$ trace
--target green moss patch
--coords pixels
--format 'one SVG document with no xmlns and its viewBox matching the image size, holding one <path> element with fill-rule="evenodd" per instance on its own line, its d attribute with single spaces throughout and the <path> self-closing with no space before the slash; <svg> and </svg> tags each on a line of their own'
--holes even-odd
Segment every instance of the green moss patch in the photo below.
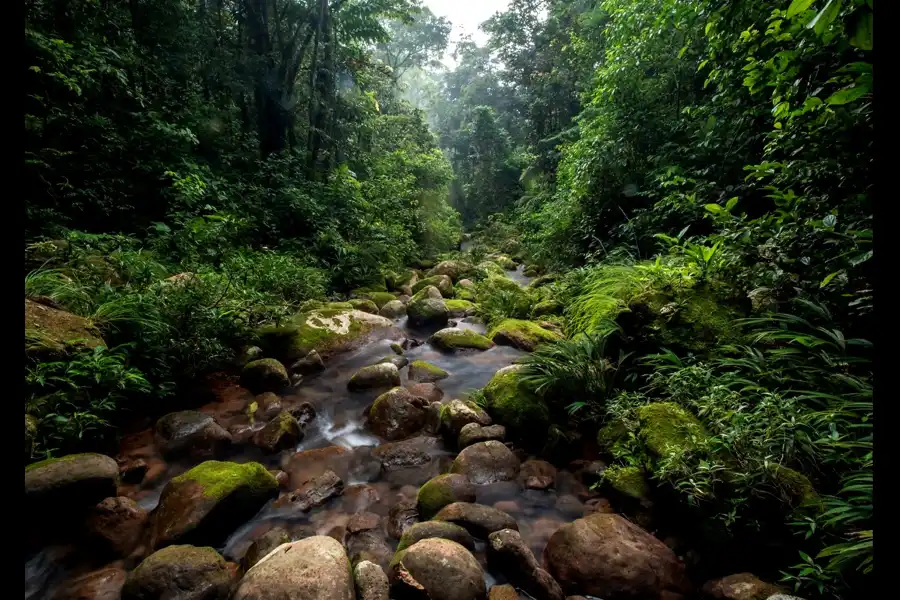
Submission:
<svg viewBox="0 0 900 600">
<path fill-rule="evenodd" d="M 669 402 L 657 402 L 648 404 L 639 408 L 637 413 L 640 421 L 640 430 L 639 434 L 646 447 L 655 455 L 661 457 L 692 450 L 698 446 L 707 435 L 699 420 L 679 405 Z"/>
<path fill-rule="evenodd" d="M 604 472 L 605 481 L 615 490 L 627 496 L 640 500 L 645 499 L 649 493 L 649 489 L 643 472 L 639 467 L 629 466 L 611 465 Z"/>
<path fill-rule="evenodd" d="M 366 299 L 351 299 L 349 302 L 352 308 L 366 312 L 372 314 L 378 314 L 379 307 L 372 300 Z"/>
<path fill-rule="evenodd" d="M 498 371 L 489 382 L 483 391 L 488 403 L 488 410 L 496 422 L 505 426 L 511 434 L 520 438 L 534 436 L 543 436 L 550 421 L 549 410 L 544 401 L 523 385 L 520 380 L 521 366 L 514 365 Z"/>
<path fill-rule="evenodd" d="M 256 462 L 240 463 L 217 461 L 207 461 L 172 479 L 172 483 L 178 484 L 188 482 L 193 482 L 199 484 L 205 497 L 215 499 L 220 499 L 242 488 L 261 493 L 278 490 L 278 484 L 274 476 L 261 464 Z"/>
<path fill-rule="evenodd" d="M 366 295 L 366 298 L 370 300 L 380 309 L 386 304 L 391 301 L 396 299 L 395 295 L 389 292 L 371 292 Z"/>
<path fill-rule="evenodd" d="M 544 328 L 531 321 L 515 319 L 506 319 L 491 330 L 488 337 L 497 344 L 508 345 L 527 351 L 532 351 L 541 344 L 554 342 L 564 339 L 559 334 Z"/>
<path fill-rule="evenodd" d="M 447 328 L 436 332 L 429 340 L 430 344 L 445 350 L 467 349 L 486 350 L 494 346 L 494 343 L 486 337 L 471 330 L 458 328 Z"/>
</svg>

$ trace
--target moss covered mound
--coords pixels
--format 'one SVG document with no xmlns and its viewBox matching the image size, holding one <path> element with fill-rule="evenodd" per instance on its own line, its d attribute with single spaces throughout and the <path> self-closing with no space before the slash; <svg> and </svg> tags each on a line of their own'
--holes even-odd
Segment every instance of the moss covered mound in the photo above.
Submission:
<svg viewBox="0 0 900 600">
<path fill-rule="evenodd" d="M 429 341 L 432 345 L 445 350 L 467 349 L 486 350 L 494 346 L 494 343 L 486 337 L 471 330 L 459 328 L 445 328 L 433 334 Z"/>
<path fill-rule="evenodd" d="M 431 479 L 420 488 L 417 497 L 417 503 L 420 519 L 425 520 L 430 519 L 444 507 L 455 502 L 476 502 L 476 492 L 474 486 L 464 474 L 449 473 L 440 475 Z"/>
<path fill-rule="evenodd" d="M 278 484 L 274 476 L 261 464 L 254 462 L 240 464 L 232 462 L 206 461 L 170 481 L 163 490 L 155 518 L 151 544 L 155 548 L 181 543 L 218 546 L 239 526 L 254 516 L 267 501 L 278 494 Z"/>
<path fill-rule="evenodd" d="M 503 277 L 505 277 L 505 272 L 502 266 L 491 260 L 487 260 L 477 264 L 477 269 L 481 271 L 484 277 L 489 277 L 492 275 Z"/>
<path fill-rule="evenodd" d="M 649 494 L 649 490 L 644 473 L 639 467 L 629 466 L 611 465 L 604 471 L 604 481 L 615 491 L 627 497 L 642 501 L 646 500 Z"/>
<path fill-rule="evenodd" d="M 71 313 L 26 299 L 24 307 L 26 340 L 26 353 L 30 355 L 43 355 L 54 356 L 85 349 L 92 349 L 105 344 L 98 331 L 89 320 Z"/>
<path fill-rule="evenodd" d="M 409 379 L 416 382 L 429 383 L 441 380 L 448 377 L 449 373 L 437 366 L 422 360 L 415 360 L 409 366 Z"/>
<path fill-rule="evenodd" d="M 423 279 L 415 283 L 412 288 L 413 292 L 416 293 L 430 285 L 435 286 L 441 293 L 444 298 L 449 298 L 454 296 L 455 292 L 452 279 L 446 275 L 436 275 L 434 276 Z"/>
<path fill-rule="evenodd" d="M 425 521 L 414 524 L 405 530 L 400 539 L 397 549 L 398 553 L 413 544 L 423 539 L 438 538 L 451 540 L 465 547 L 470 551 L 474 549 L 474 539 L 465 528 L 450 522 L 438 521 Z"/>
<path fill-rule="evenodd" d="M 559 302 L 555 300 L 545 300 L 534 305 L 531 314 L 533 318 L 550 315 L 558 315 L 563 313 L 563 305 Z"/>
<path fill-rule="evenodd" d="M 637 412 L 640 423 L 640 430 L 639 434 L 647 449 L 658 457 L 664 457 L 694 449 L 706 436 L 703 426 L 697 418 L 677 404 L 669 402 L 656 402 L 640 407 Z"/>
<path fill-rule="evenodd" d="M 299 314 L 294 317 L 289 325 L 280 327 L 266 327 L 259 331 L 260 345 L 269 356 L 277 357 L 289 364 L 305 356 L 314 349 L 325 358 L 335 353 L 352 347 L 374 330 L 393 327 L 393 322 L 387 318 L 352 309 L 339 309 L 323 308 Z"/>
<path fill-rule="evenodd" d="M 189 545 L 174 545 L 153 553 L 141 562 L 128 576 L 122 589 L 121 598 L 125 600 L 143 600 L 151 598 L 202 598 L 210 600 L 223 600 L 229 597 L 236 581 L 237 573 L 231 564 L 227 562 L 211 547 L 197 547 Z"/>
<path fill-rule="evenodd" d="M 366 295 L 366 298 L 371 301 L 376 305 L 379 310 L 386 304 L 391 301 L 396 300 L 396 296 L 392 293 L 388 292 L 371 292 Z"/>
<path fill-rule="evenodd" d="M 550 413 L 544 401 L 523 385 L 520 380 L 521 366 L 512 365 L 498 370 L 484 389 L 484 394 L 488 402 L 488 409 L 495 421 L 505 426 L 511 436 L 524 440 L 534 440 L 542 438 L 546 433 L 547 426 L 550 421 Z"/>
<path fill-rule="evenodd" d="M 522 350 L 530 352 L 543 343 L 550 343 L 562 340 L 562 336 L 531 321 L 515 319 L 505 319 L 490 331 L 489 336 L 492 341 L 498 344 L 512 346 Z"/>
<path fill-rule="evenodd" d="M 442 325 L 446 323 L 449 318 L 449 312 L 443 299 L 427 295 L 431 291 L 441 293 L 433 286 L 428 286 L 415 295 L 410 301 L 406 308 L 409 322 L 411 326 L 436 325 Z"/>
<path fill-rule="evenodd" d="M 290 384 L 286 368 L 281 362 L 271 357 L 248 362 L 244 367 L 241 376 L 241 385 L 255 394 L 266 392 L 279 392 Z"/>
<path fill-rule="evenodd" d="M 474 270 L 474 266 L 468 262 L 455 260 L 447 260 L 438 264 L 427 273 L 429 277 L 441 275 L 448 275 L 454 282 L 466 276 Z"/>
<path fill-rule="evenodd" d="M 115 460 L 105 455 L 93 453 L 82 453 L 43 460 L 25 467 L 24 474 L 25 496 L 28 510 L 36 510 L 46 502 L 58 506 L 62 497 L 66 505 L 80 508 L 98 503 L 106 497 L 115 496 L 119 473 L 118 466 Z"/>
<path fill-rule="evenodd" d="M 379 308 L 376 303 L 369 299 L 352 299 L 347 302 L 354 309 L 373 314 L 378 314 Z"/>
<path fill-rule="evenodd" d="M 477 296 L 473 288 L 462 287 L 458 285 L 454 288 L 455 294 L 455 298 L 464 301 L 474 302 L 477 300 Z"/>
<path fill-rule="evenodd" d="M 463 299 L 449 299 L 444 301 L 450 313 L 450 317 L 459 318 L 464 317 L 474 313 L 477 307 L 473 302 Z"/>
</svg>

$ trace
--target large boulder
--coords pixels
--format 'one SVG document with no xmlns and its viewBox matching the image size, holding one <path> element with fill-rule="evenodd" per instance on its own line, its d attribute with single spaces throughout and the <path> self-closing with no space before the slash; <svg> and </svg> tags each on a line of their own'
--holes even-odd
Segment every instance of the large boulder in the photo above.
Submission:
<svg viewBox="0 0 900 600">
<path fill-rule="evenodd" d="M 148 521 L 148 513 L 129 497 L 111 497 L 105 499 L 90 510 L 86 523 L 86 537 L 92 546 L 98 548 L 101 554 L 118 557 L 126 557 L 133 551 L 140 541 Z"/>
<path fill-rule="evenodd" d="M 286 449 L 295 447 L 303 437 L 304 433 L 299 423 L 290 412 L 284 410 L 253 435 L 253 443 L 269 455 Z"/>
<path fill-rule="evenodd" d="M 356 600 L 389 600 L 389 581 L 383 569 L 378 565 L 370 561 L 364 560 L 355 565 L 353 571 L 353 577 L 356 593 Z"/>
<path fill-rule="evenodd" d="M 26 298 L 24 302 L 26 353 L 35 356 L 58 357 L 69 353 L 92 349 L 105 344 L 98 331 L 88 319 Z"/>
<path fill-rule="evenodd" d="M 445 350 L 467 349 L 486 350 L 494 346 L 494 343 L 486 337 L 471 330 L 455 327 L 442 329 L 432 335 L 429 341 L 432 345 Z"/>
<path fill-rule="evenodd" d="M 422 399 L 412 395 L 406 388 L 396 387 L 377 397 L 369 411 L 369 422 L 373 432 L 383 438 L 390 441 L 398 440 L 409 437 L 421 430 L 425 426 L 427 416 Z"/>
<path fill-rule="evenodd" d="M 505 481 L 512 481 L 517 478 L 520 466 L 520 461 L 510 449 L 501 442 L 491 440 L 474 444 L 463 449 L 456 458 L 451 467 L 451 473 L 459 473 L 467 476 L 470 481 L 477 485 L 483 485 Z"/>
<path fill-rule="evenodd" d="M 422 360 L 414 360 L 409 367 L 409 380 L 414 382 L 431 383 L 447 378 L 450 374 L 441 368 Z"/>
<path fill-rule="evenodd" d="M 441 420 L 442 426 L 453 439 L 457 438 L 463 427 L 471 423 L 475 423 L 484 426 L 492 424 L 491 418 L 485 411 L 472 402 L 455 399 L 442 406 L 441 415 Z"/>
<path fill-rule="evenodd" d="M 429 538 L 420 541 L 397 553 L 391 563 L 389 575 L 392 587 L 392 596 L 400 598 L 412 597 L 433 600 L 484 600 L 486 596 L 484 577 L 481 567 L 473 555 L 461 545 L 450 540 L 435 538 Z"/>
<path fill-rule="evenodd" d="M 413 326 L 427 326 L 442 325 L 446 324 L 449 318 L 449 311 L 438 289 L 433 286 L 428 286 L 412 297 L 406 307 L 409 324 Z"/>
<path fill-rule="evenodd" d="M 776 594 L 784 594 L 785 590 L 775 585 L 765 582 L 751 573 L 744 572 L 730 575 L 706 582 L 702 587 L 702 591 L 705 596 L 718 600 L 760 600 L 767 599 Z"/>
<path fill-rule="evenodd" d="M 439 475 L 431 479 L 420 488 L 417 495 L 417 506 L 419 515 L 423 519 L 430 519 L 444 507 L 455 502 L 475 502 L 476 496 L 476 491 L 474 486 L 465 475 L 450 473 Z"/>
<path fill-rule="evenodd" d="M 686 577 L 684 565 L 666 545 L 636 525 L 616 514 L 596 513 L 560 527 L 551 537 L 543 552 L 542 561 L 544 567 L 559 583 L 566 593 L 597 596 L 610 600 L 641 598 L 662 598 L 664 593 L 685 594 L 690 591 L 690 585 Z"/>
<path fill-rule="evenodd" d="M 354 455 L 351 451 L 341 446 L 331 446 L 298 452 L 284 459 L 282 464 L 283 470 L 289 474 L 290 489 L 298 488 L 308 481 L 324 474 L 328 471 L 332 471 L 343 479 L 348 479 L 350 472 L 350 465 Z"/>
<path fill-rule="evenodd" d="M 439 263 L 427 272 L 428 277 L 432 277 L 441 275 L 445 275 L 449 277 L 454 281 L 458 281 L 469 273 L 475 269 L 473 265 L 465 261 L 451 260 L 447 260 Z"/>
<path fill-rule="evenodd" d="M 465 528 L 450 522 L 432 520 L 416 523 L 406 529 L 400 539 L 397 549 L 399 551 L 403 550 L 423 539 L 434 538 L 449 539 L 462 545 L 470 551 L 474 549 L 474 539 Z"/>
<path fill-rule="evenodd" d="M 544 328 L 532 321 L 513 319 L 505 319 L 491 330 L 488 337 L 497 344 L 511 346 L 528 352 L 532 351 L 541 344 L 554 342 L 564 339 L 559 334 Z"/>
<path fill-rule="evenodd" d="M 467 424 L 461 428 L 457 440 L 457 446 L 460 450 L 476 443 L 493 440 L 502 442 L 505 438 L 505 427 L 501 425 L 497 425 L 483 426 L 475 422 Z"/>
<path fill-rule="evenodd" d="M 154 441 L 163 455 L 170 458 L 186 455 L 196 458 L 212 457 L 226 449 L 232 442 L 232 435 L 220 425 L 216 421 L 211 415 L 197 411 L 188 410 L 169 413 L 157 420 L 154 429 Z"/>
<path fill-rule="evenodd" d="M 248 571 L 239 584 L 233 596 L 233 600 L 354 600 L 355 596 L 351 566 L 342 545 L 331 537 L 323 536 L 315 536 L 281 545 L 271 552 Z"/>
<path fill-rule="evenodd" d="M 400 375 L 397 365 L 388 362 L 376 364 L 363 367 L 356 372 L 350 379 L 347 385 L 349 390 L 354 391 L 359 391 L 371 389 L 396 387 L 400 385 Z"/>
<path fill-rule="evenodd" d="M 469 290 L 462 288 L 456 292 L 457 296 L 462 294 L 468 297 L 444 300 L 452 318 L 461 318 L 477 314 L 478 308 L 474 302 L 470 300 L 474 295 Z"/>
<path fill-rule="evenodd" d="M 550 417 L 549 410 L 543 400 L 524 385 L 521 380 L 522 365 L 511 365 L 497 371 L 483 390 L 488 403 L 487 408 L 497 422 L 506 426 L 508 434 L 516 439 L 524 441 L 541 440 L 546 433 Z"/>
<path fill-rule="evenodd" d="M 237 578 L 237 566 L 227 562 L 211 547 L 196 547 L 188 545 L 173 545 L 153 553 L 144 560 L 129 574 L 122 590 L 121 600 L 228 600 Z"/>
<path fill-rule="evenodd" d="M 453 281 L 447 275 L 437 275 L 432 277 L 428 277 L 419 281 L 413 285 L 412 290 L 414 294 L 429 286 L 435 286 L 441 294 L 443 298 L 451 298 L 454 294 Z"/>
<path fill-rule="evenodd" d="M 285 366 L 277 360 L 272 358 L 264 358 L 247 363 L 242 370 L 241 379 L 241 385 L 255 394 L 266 392 L 279 392 L 290 385 L 290 380 Z"/>
<path fill-rule="evenodd" d="M 26 466 L 24 475 L 26 510 L 40 515 L 50 504 L 55 507 L 48 515 L 58 513 L 62 498 L 66 507 L 78 509 L 94 506 L 105 498 L 115 496 L 119 475 L 119 468 L 115 460 L 105 455 L 92 453 L 70 455 L 45 460 Z"/>
<path fill-rule="evenodd" d="M 280 526 L 276 526 L 266 532 L 261 536 L 253 541 L 241 560 L 241 569 L 246 572 L 276 548 L 291 541 L 291 536 L 285 528 Z"/>
<path fill-rule="evenodd" d="M 365 298 L 372 301 L 376 306 L 379 309 L 383 308 L 386 304 L 396 300 L 396 295 L 390 292 L 369 292 L 365 294 Z"/>
<path fill-rule="evenodd" d="M 289 364 L 307 355 L 314 350 L 325 359 L 334 354 L 354 347 L 367 338 L 373 332 L 391 328 L 395 325 L 390 319 L 351 308 L 346 308 L 321 308 L 299 313 L 286 326 L 262 328 L 259 332 L 259 343 L 268 356 L 276 357 Z"/>
<path fill-rule="evenodd" d="M 393 299 L 382 306 L 379 310 L 379 315 L 389 319 L 397 319 L 405 315 L 407 311 L 406 305 L 398 299 Z"/>
<path fill-rule="evenodd" d="M 278 484 L 275 478 L 263 465 L 253 462 L 241 464 L 230 462 L 206 461 L 170 481 L 163 490 L 154 518 L 152 541 L 153 548 L 182 543 L 218 545 L 239 526 L 251 518 L 272 498 L 278 494 Z"/>
<path fill-rule="evenodd" d="M 505 529 L 518 530 L 518 526 L 514 518 L 505 512 L 493 507 L 469 502 L 455 502 L 444 507 L 434 516 L 434 520 L 454 523 L 464 528 L 477 539 L 487 540 L 490 534 Z"/>
<path fill-rule="evenodd" d="M 531 597 L 537 600 L 564 600 L 564 595 L 560 586 L 552 576 L 542 568 L 525 542 L 518 531 L 510 529 L 503 529 L 490 534 L 488 538 L 487 555 L 489 565 L 495 570 L 500 572 L 513 584 L 524 591 Z"/>
<path fill-rule="evenodd" d="M 404 440 L 382 444 L 372 451 L 372 456 L 381 462 L 382 470 L 389 472 L 404 469 L 413 469 L 422 470 L 423 467 L 432 463 L 436 454 L 440 453 L 440 438 L 426 436 L 418 436 Z"/>
</svg>

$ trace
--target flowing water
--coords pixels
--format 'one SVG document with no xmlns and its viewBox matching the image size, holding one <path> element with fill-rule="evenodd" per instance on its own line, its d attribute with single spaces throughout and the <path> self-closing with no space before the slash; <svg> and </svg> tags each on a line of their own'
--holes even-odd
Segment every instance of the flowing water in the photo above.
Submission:
<svg viewBox="0 0 900 600">
<path fill-rule="evenodd" d="M 385 390 L 349 392 L 346 384 L 356 370 L 393 354 L 390 345 L 405 338 L 425 341 L 432 331 L 409 328 L 405 318 L 397 319 L 397 327 L 353 351 L 332 358 L 322 373 L 306 379 L 281 397 L 284 408 L 302 402 L 312 402 L 317 412 L 298 447 L 268 457 L 251 444 L 243 444 L 226 459 L 238 462 L 256 460 L 270 468 L 286 470 L 293 483 L 332 468 L 344 479 L 345 493 L 306 513 L 276 507 L 271 501 L 256 517 L 232 534 L 220 550 L 227 559 L 239 561 L 253 540 L 275 525 L 285 526 L 296 539 L 312 535 L 338 535 L 354 512 L 369 511 L 386 517 L 391 507 L 402 500 L 414 500 L 419 486 L 435 475 L 447 471 L 456 451 L 440 438 L 420 438 L 421 445 L 431 459 L 424 465 L 387 471 L 373 452 L 382 442 L 366 429 L 364 414 L 376 396 Z M 515 481 L 477 487 L 477 502 L 502 509 L 515 517 L 524 538 L 538 558 L 550 536 L 561 524 L 582 516 L 588 490 L 573 474 L 560 470 L 554 490 L 523 490 Z M 444 393 L 444 400 L 463 397 L 467 392 L 485 386 L 496 371 L 524 355 L 523 351 L 500 345 L 485 351 L 443 352 L 425 343 L 405 351 L 409 361 L 423 359 L 449 372 L 450 376 L 436 384 Z M 26 598 L 49 598 L 53 585 L 76 573 L 104 566 L 90 563 L 69 548 L 49 547 L 26 561 Z M 163 487 L 171 478 L 202 461 L 164 463 L 154 449 L 150 430 L 128 437 L 123 443 L 123 455 L 155 456 L 153 466 L 159 474 L 150 485 L 124 487 L 119 494 L 130 496 L 148 511 L 156 507 Z M 248 395 L 235 393 L 199 409 L 214 415 L 225 428 L 259 429 L 264 423 L 250 424 L 246 410 Z M 328 454 L 319 459 L 295 459 L 295 453 L 334 446 L 343 448 L 338 457 Z M 484 326 L 463 318 L 458 325 L 484 333 Z M 521 266 L 511 276 L 521 284 L 528 283 Z M 487 584 L 495 582 L 495 574 L 485 569 Z M 408 383 L 407 368 L 401 369 L 403 384 Z M 483 544 L 475 552 L 484 564 Z M 387 539 L 395 548 L 397 540 Z"/>
</svg>

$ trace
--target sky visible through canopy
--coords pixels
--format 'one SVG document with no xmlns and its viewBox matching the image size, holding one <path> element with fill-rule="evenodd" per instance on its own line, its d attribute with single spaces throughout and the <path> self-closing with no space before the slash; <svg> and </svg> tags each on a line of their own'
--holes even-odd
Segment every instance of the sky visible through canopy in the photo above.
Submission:
<svg viewBox="0 0 900 600">
<path fill-rule="evenodd" d="M 470 34 L 478 45 L 484 45 L 488 39 L 488 35 L 478 29 L 479 24 L 486 20 L 495 13 L 506 9 L 510 0 L 424 0 L 424 4 L 430 8 L 434 14 L 445 17 L 452 22 L 451 44 L 446 53 L 443 62 L 448 65 L 452 65 L 453 61 L 451 57 L 453 46 L 459 39 L 462 34 Z"/>
</svg>

